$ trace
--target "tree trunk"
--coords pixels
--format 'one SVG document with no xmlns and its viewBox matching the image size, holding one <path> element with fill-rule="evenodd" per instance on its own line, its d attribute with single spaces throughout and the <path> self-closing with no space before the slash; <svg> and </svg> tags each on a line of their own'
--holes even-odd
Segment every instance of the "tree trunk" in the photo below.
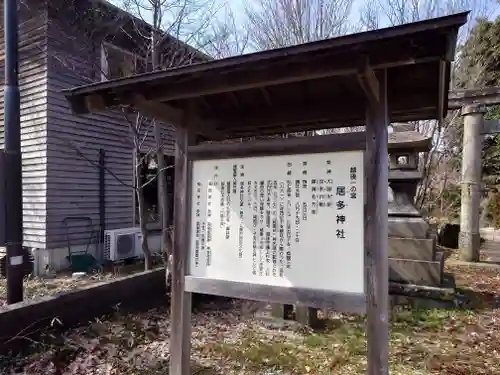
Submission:
<svg viewBox="0 0 500 375">
<path fill-rule="evenodd" d="M 136 151 L 136 164 L 136 195 L 138 203 L 139 218 L 141 234 L 141 245 L 144 256 L 145 263 L 145 270 L 152 270 L 152 258 L 148 243 L 147 221 L 146 218 L 144 196 L 141 178 L 141 174 L 139 168 L 138 168 L 141 164 L 141 160 L 140 153 Z"/>
<path fill-rule="evenodd" d="M 154 126 L 154 133 L 156 146 L 157 164 L 159 172 L 158 175 L 159 207 L 160 213 L 160 221 L 162 229 L 161 244 L 161 254 L 162 254 L 165 267 L 165 275 L 167 286 L 171 270 L 171 251 L 169 237 L 169 233 L 168 196 L 166 176 L 166 166 L 162 146 L 162 142 L 160 124 L 155 121 Z"/>
<path fill-rule="evenodd" d="M 161 134 L 161 126 L 156 120 L 154 123 L 154 134 L 157 159 L 157 165 L 159 172 L 157 178 L 159 197 L 159 209 L 160 215 L 159 217 L 162 229 L 161 242 L 161 252 L 165 269 L 165 282 L 168 291 L 170 283 L 171 268 L 172 270 L 169 232 L 168 197 L 166 173 L 166 168 L 163 150 L 163 144 Z M 160 14 L 161 6 L 159 2 L 152 2 L 153 23 L 153 27 L 151 31 L 151 59 L 153 72 L 158 70 L 160 61 L 158 47 L 158 31 L 160 27 L 161 18 Z"/>
</svg>

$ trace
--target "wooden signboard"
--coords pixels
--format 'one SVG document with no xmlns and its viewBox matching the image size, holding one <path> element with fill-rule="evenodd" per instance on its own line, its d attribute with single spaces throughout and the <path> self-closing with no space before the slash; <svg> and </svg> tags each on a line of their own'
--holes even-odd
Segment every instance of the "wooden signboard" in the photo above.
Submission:
<svg viewBox="0 0 500 375">
<path fill-rule="evenodd" d="M 308 305 L 332 305 L 348 312 L 352 311 L 352 305 L 339 306 L 334 300 L 339 297 L 361 301 L 354 306 L 357 312 L 362 311 L 365 292 L 364 261 L 364 167 L 363 150 L 312 154 L 267 156 L 193 161 L 190 194 L 189 252 L 186 272 L 188 292 L 204 292 L 203 284 L 211 286 L 211 293 L 243 298 L 241 290 L 251 290 L 255 299 L 293 304 L 303 298 Z M 258 289 L 262 292 L 260 296 L 254 295 Z M 321 295 L 332 298 L 316 298 Z"/>
</svg>

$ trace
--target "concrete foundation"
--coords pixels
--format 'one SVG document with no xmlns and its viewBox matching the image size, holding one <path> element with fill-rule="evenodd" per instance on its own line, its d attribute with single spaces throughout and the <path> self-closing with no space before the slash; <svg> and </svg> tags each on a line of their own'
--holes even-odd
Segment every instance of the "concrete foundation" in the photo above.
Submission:
<svg viewBox="0 0 500 375">
<path fill-rule="evenodd" d="M 44 276 L 52 272 L 56 272 L 68 269 L 70 265 L 66 258 L 68 255 L 68 247 L 59 247 L 61 248 L 43 249 L 31 249 L 34 257 L 34 270 L 35 276 Z M 148 239 L 150 248 L 152 253 L 159 252 L 161 248 L 161 234 L 156 234 L 149 235 Z M 102 260 L 102 250 L 100 244 L 91 244 L 88 248 L 88 253 L 93 255 L 97 260 Z M 73 252 L 84 252 L 88 245 L 73 246 L 72 244 L 71 248 Z"/>
</svg>

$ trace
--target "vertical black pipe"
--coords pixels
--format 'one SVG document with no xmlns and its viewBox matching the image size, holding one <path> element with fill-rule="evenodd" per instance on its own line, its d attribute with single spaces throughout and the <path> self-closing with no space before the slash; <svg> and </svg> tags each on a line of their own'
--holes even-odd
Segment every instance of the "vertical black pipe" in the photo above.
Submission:
<svg viewBox="0 0 500 375">
<path fill-rule="evenodd" d="M 22 266 L 24 262 L 22 248 L 23 233 L 22 210 L 22 170 L 20 132 L 20 96 L 18 82 L 18 0 L 4 0 L 4 29 L 5 51 L 5 75 L 4 98 L 4 134 L 5 138 L 4 149 L 6 161 L 5 179 L 6 213 L 7 281 L 7 303 L 12 304 L 23 300 L 23 283 Z"/>
<path fill-rule="evenodd" d="M 105 223 L 105 149 L 99 149 L 99 208 L 100 233 L 100 240 L 102 245 L 104 242 L 104 231 L 106 230 Z"/>
<path fill-rule="evenodd" d="M 5 154 L 3 150 L 0 150 L 0 246 L 5 248 L 6 244 L 5 235 L 6 229 L 5 224 L 6 226 L 6 217 L 5 206 L 6 202 L 5 189 L 5 184 L 6 180 L 5 175 Z M 6 272 L 6 270 L 3 271 Z"/>
</svg>

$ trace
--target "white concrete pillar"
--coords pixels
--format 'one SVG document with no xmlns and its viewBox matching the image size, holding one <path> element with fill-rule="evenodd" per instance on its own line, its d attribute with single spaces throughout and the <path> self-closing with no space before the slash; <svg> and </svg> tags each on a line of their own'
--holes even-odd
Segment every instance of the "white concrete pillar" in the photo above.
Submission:
<svg viewBox="0 0 500 375">
<path fill-rule="evenodd" d="M 479 214 L 481 190 L 481 165 L 482 135 L 485 107 L 480 105 L 467 105 L 462 108 L 462 115 L 464 119 L 461 192 L 461 208 L 460 223 L 459 246 L 461 260 L 472 262 L 479 260 L 480 235 L 479 230 Z"/>
</svg>

